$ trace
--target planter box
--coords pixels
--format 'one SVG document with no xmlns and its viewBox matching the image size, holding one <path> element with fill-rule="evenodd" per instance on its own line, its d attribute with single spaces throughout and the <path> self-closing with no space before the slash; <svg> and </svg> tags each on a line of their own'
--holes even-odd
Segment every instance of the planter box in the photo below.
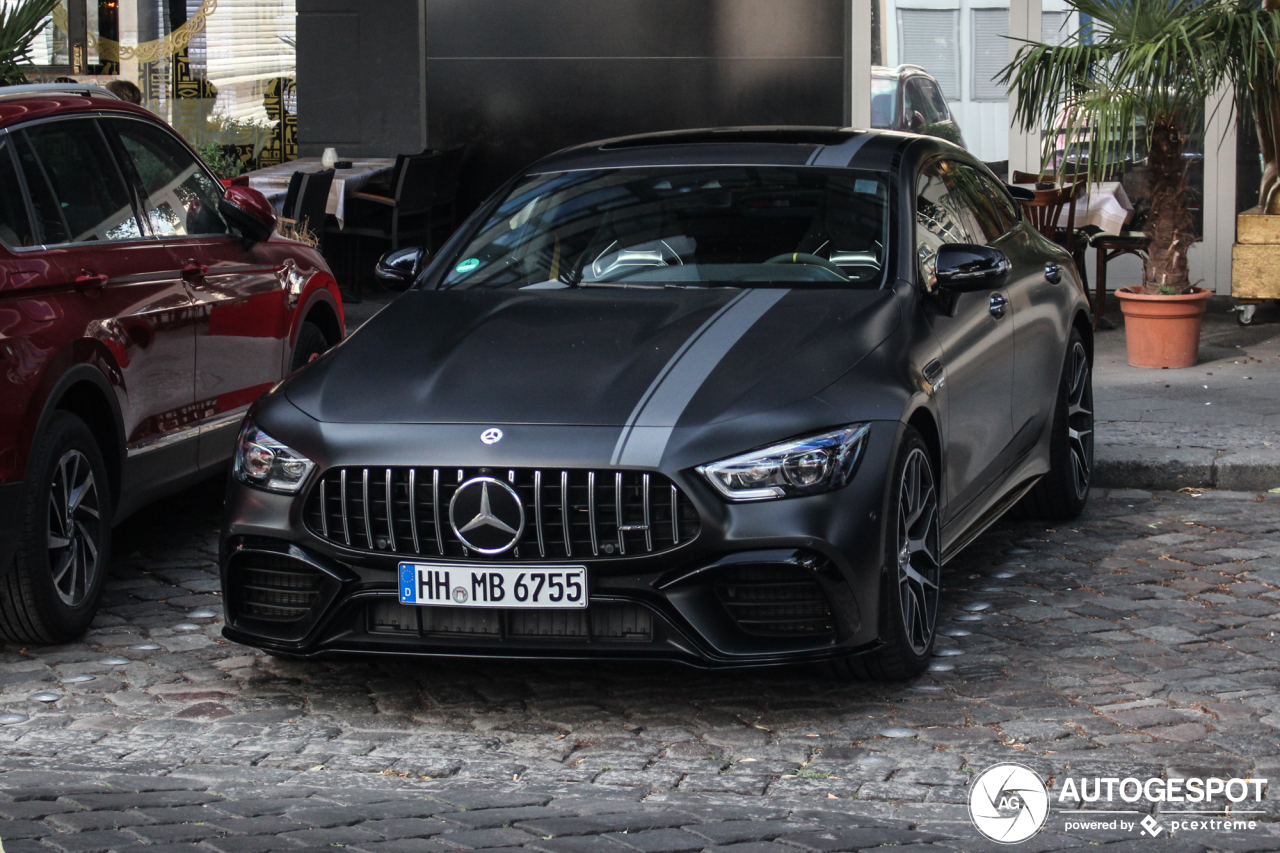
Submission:
<svg viewBox="0 0 1280 853">
<path fill-rule="evenodd" d="M 1260 208 L 1254 208 L 1238 215 L 1237 220 L 1237 241 L 1233 247 L 1232 280 L 1232 297 L 1243 300 L 1280 299 L 1280 215 L 1268 215 L 1261 213 Z"/>
</svg>

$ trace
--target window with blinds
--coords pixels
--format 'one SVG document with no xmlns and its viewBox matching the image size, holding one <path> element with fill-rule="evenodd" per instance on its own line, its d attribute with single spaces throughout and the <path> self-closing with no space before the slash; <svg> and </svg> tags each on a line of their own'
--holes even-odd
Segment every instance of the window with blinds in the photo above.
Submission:
<svg viewBox="0 0 1280 853">
<path fill-rule="evenodd" d="M 900 58 L 902 63 L 921 66 L 939 81 L 944 96 L 949 100 L 959 100 L 961 96 L 959 51 L 958 46 L 958 10 L 898 9 Z"/>
<path fill-rule="evenodd" d="M 1041 16 L 1042 28 L 1041 39 L 1043 43 L 1055 46 L 1063 44 L 1069 34 L 1068 27 L 1069 11 L 1043 11 Z"/>
<path fill-rule="evenodd" d="M 1010 61 L 1010 43 L 1007 37 L 1009 32 L 1009 8 L 972 9 L 972 101 L 1004 101 L 1007 97 L 1006 88 L 995 80 L 999 73 Z"/>
</svg>

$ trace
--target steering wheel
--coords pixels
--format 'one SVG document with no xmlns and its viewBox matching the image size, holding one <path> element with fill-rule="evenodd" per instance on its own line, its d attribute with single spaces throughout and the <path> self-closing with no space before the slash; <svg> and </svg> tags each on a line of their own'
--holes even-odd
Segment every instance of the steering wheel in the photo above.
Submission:
<svg viewBox="0 0 1280 853">
<path fill-rule="evenodd" d="M 766 264 L 802 264 L 820 266 L 839 275 L 842 279 L 847 277 L 843 270 L 836 264 L 829 260 L 813 254 L 795 252 L 797 253 L 786 253 L 777 255 L 765 261 Z"/>
</svg>

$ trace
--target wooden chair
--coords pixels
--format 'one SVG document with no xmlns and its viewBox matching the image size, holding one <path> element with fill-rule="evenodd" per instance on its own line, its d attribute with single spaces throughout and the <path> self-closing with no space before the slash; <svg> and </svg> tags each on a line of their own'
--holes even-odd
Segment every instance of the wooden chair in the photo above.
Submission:
<svg viewBox="0 0 1280 853">
<path fill-rule="evenodd" d="M 317 238 L 323 251 L 328 199 L 331 191 L 335 170 L 330 169 L 314 173 L 296 172 L 292 176 L 280 219 L 300 230 L 306 230 Z"/>
<path fill-rule="evenodd" d="M 1128 232 L 1121 235 L 1102 233 L 1094 235 L 1090 242 L 1096 252 L 1095 295 L 1093 301 L 1093 328 L 1098 328 L 1104 314 L 1106 295 L 1106 267 L 1110 260 L 1125 254 L 1132 254 L 1142 259 L 1144 266 L 1147 261 L 1150 244 L 1150 238 L 1140 232 Z"/>
</svg>

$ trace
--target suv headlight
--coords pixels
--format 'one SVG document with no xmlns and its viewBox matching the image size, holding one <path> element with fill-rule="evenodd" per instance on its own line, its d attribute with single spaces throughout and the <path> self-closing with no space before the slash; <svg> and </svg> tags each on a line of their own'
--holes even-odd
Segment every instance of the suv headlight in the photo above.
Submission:
<svg viewBox="0 0 1280 853">
<path fill-rule="evenodd" d="M 296 493 L 314 467 L 314 462 L 266 434 L 249 421 L 241 432 L 237 443 L 233 465 L 233 475 L 239 482 L 274 492 L 287 493 Z"/>
<path fill-rule="evenodd" d="M 696 468 L 729 501 L 753 501 L 811 494 L 835 490 L 844 486 L 850 481 L 861 458 L 870 428 L 869 424 L 854 424 L 837 430 L 786 442 Z"/>
</svg>

